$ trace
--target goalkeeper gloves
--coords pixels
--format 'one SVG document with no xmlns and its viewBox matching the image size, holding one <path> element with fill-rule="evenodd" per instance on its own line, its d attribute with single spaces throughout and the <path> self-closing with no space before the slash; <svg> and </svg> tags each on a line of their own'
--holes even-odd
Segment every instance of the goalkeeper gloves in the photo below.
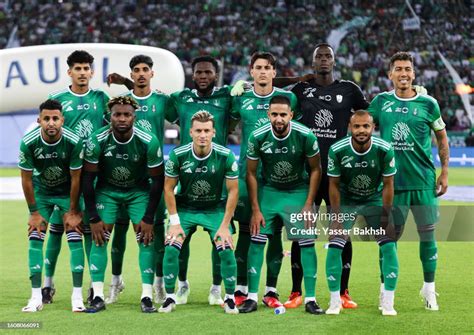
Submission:
<svg viewBox="0 0 474 335">
<path fill-rule="evenodd" d="M 235 84 L 231 90 L 230 95 L 233 96 L 241 96 L 244 92 L 245 91 L 250 89 L 251 88 L 251 84 L 243 80 L 238 80 Z"/>
<path fill-rule="evenodd" d="M 425 87 L 420 85 L 413 85 L 413 89 L 415 89 L 416 93 L 420 95 L 428 95 L 428 93 Z"/>
</svg>

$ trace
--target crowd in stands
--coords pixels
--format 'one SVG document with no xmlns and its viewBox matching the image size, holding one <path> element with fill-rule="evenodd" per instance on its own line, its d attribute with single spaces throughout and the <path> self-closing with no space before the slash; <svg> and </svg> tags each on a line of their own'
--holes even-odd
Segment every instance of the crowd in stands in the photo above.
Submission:
<svg viewBox="0 0 474 335">
<path fill-rule="evenodd" d="M 421 29 L 405 30 L 403 20 L 414 17 L 404 0 L 378 1 L 368 0 L 336 1 L 288 1 L 279 0 L 251 2 L 210 0 L 204 1 L 148 1 L 144 0 L 112 1 L 65 2 L 61 1 L 41 1 L 5 2 L 0 7 L 0 47 L 5 48 L 12 31 L 17 26 L 17 37 L 21 46 L 62 43 L 78 43 L 82 42 L 140 44 L 169 49 L 179 57 L 188 72 L 192 58 L 202 54 L 209 54 L 222 60 L 225 65 L 224 83 L 231 83 L 236 74 L 245 71 L 251 54 L 257 50 L 272 51 L 278 58 L 278 75 L 304 74 L 311 71 L 311 60 L 314 47 L 317 43 L 325 42 L 331 31 L 358 17 L 367 18 L 365 25 L 352 29 L 341 42 L 337 52 L 337 77 L 354 81 L 359 84 L 369 99 L 378 93 L 390 89 L 391 84 L 386 75 L 388 58 L 398 50 L 409 50 L 415 55 L 417 76 L 416 83 L 425 86 L 429 93 L 437 99 L 449 129 L 461 130 L 471 128 L 470 118 L 464 109 L 449 72 L 442 62 L 437 52 L 441 52 L 450 62 L 465 83 L 471 85 L 474 81 L 474 43 L 471 35 L 474 30 L 473 3 L 468 0 L 419 0 L 411 1 L 412 8 L 419 17 Z"/>
</svg>

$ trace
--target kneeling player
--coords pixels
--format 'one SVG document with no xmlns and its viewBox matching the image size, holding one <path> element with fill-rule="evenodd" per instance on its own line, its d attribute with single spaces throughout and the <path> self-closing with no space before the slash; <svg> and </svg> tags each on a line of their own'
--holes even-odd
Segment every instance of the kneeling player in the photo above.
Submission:
<svg viewBox="0 0 474 335">
<path fill-rule="evenodd" d="M 141 311 L 145 313 L 157 312 L 152 303 L 152 288 L 154 273 L 154 249 L 150 244 L 153 238 L 153 220 L 163 188 L 163 163 L 161 146 L 159 140 L 154 135 L 134 126 L 135 116 L 135 110 L 139 107 L 132 97 L 118 97 L 110 100 L 108 106 L 111 112 L 111 126 L 103 127 L 93 134 L 86 144 L 86 162 L 84 168 L 83 189 L 86 206 L 89 213 L 92 233 L 94 242 L 91 250 L 90 263 L 90 270 L 93 283 L 94 297 L 87 312 L 95 313 L 105 309 L 103 286 L 107 259 L 107 245 L 120 207 L 124 206 L 133 224 L 139 246 L 139 263 L 142 281 Z M 98 176 L 97 184 L 94 188 L 94 178 Z"/>
<path fill-rule="evenodd" d="M 351 116 L 350 123 L 351 137 L 347 137 L 337 142 L 330 147 L 328 161 L 329 191 L 332 213 L 338 214 L 338 219 L 332 220 L 330 228 L 330 240 L 326 263 L 326 275 L 331 296 L 329 307 L 325 314 L 339 314 L 342 308 L 340 293 L 340 281 L 342 269 L 341 254 L 348 237 L 356 216 L 360 215 L 364 216 L 368 227 L 372 228 L 383 257 L 382 269 L 384 278 L 384 299 L 381 304 L 382 315 L 398 315 L 394 308 L 394 296 L 398 275 L 398 260 L 396 250 L 394 229 L 393 224 L 389 222 L 389 215 L 393 200 L 394 192 L 393 179 L 396 172 L 394 154 L 393 149 L 390 144 L 372 135 L 374 127 L 373 120 L 368 112 L 359 109 Z"/>
<path fill-rule="evenodd" d="M 224 311 L 229 314 L 238 314 L 235 304 L 234 295 L 236 276 L 236 262 L 234 254 L 230 224 L 238 200 L 238 165 L 232 152 L 228 149 L 212 142 L 215 132 L 213 115 L 206 111 L 201 111 L 194 114 L 191 120 L 190 134 L 192 138 L 192 143 L 175 148 L 170 154 L 166 167 L 165 190 L 164 197 L 170 216 L 170 226 L 166 237 L 163 270 L 167 298 L 158 312 L 168 313 L 174 310 L 176 305 L 175 284 L 179 268 L 179 256 L 181 248 L 187 234 L 198 226 L 203 227 L 208 232 L 215 243 L 221 262 L 221 273 L 225 287 Z M 227 188 L 227 201 L 221 198 L 224 184 Z M 180 182 L 178 193 L 174 195 L 174 187 Z"/>
<path fill-rule="evenodd" d="M 78 205 L 80 189 L 80 179 L 82 163 L 82 140 L 69 129 L 63 126 L 64 120 L 61 104 L 55 100 L 48 100 L 41 104 L 38 120 L 39 126 L 23 137 L 20 149 L 20 166 L 23 191 L 30 211 L 29 226 L 29 259 L 30 277 L 32 285 L 32 296 L 27 305 L 21 311 L 26 312 L 35 312 L 42 309 L 41 276 L 43 264 L 43 246 L 47 225 L 47 220 L 53 212 L 54 208 L 58 208 L 64 223 L 71 256 L 70 261 L 73 279 L 72 310 L 77 313 L 85 310 L 82 297 L 82 286 L 84 263 L 84 254 L 82 242 L 82 234 L 80 226 L 82 221 Z"/>
<path fill-rule="evenodd" d="M 290 100 L 284 96 L 274 96 L 270 101 L 268 115 L 270 122 L 254 131 L 248 140 L 247 161 L 247 186 L 252 208 L 251 231 L 251 243 L 248 255 L 248 275 L 249 291 L 248 298 L 238 310 L 243 313 L 249 313 L 257 310 L 258 290 L 264 250 L 269 235 L 273 235 L 277 228 L 275 222 L 278 216 L 286 226 L 289 237 L 293 236 L 297 238 L 301 247 L 301 259 L 303 270 L 306 295 L 305 302 L 307 312 L 313 314 L 324 314 L 323 310 L 317 305 L 315 296 L 316 276 L 316 254 L 314 246 L 314 238 L 301 238 L 302 234 L 293 232 L 292 228 L 302 231 L 306 227 L 302 226 L 291 227 L 291 215 L 302 212 L 311 212 L 314 199 L 318 186 L 321 174 L 320 157 L 317 139 L 308 128 L 292 121 L 293 113 L 290 106 Z M 259 159 L 262 163 L 263 187 L 258 191 L 257 168 Z M 305 167 L 306 162 L 310 169 L 309 184 Z"/>
</svg>

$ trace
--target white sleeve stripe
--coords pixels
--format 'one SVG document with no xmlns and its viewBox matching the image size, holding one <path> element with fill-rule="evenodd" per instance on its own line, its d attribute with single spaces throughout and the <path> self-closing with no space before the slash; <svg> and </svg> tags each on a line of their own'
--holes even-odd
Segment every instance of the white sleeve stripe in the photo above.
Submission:
<svg viewBox="0 0 474 335">
<path fill-rule="evenodd" d="M 19 166 L 18 166 L 21 170 L 28 171 L 32 171 L 35 169 L 30 169 Z"/>
<path fill-rule="evenodd" d="M 335 177 L 340 177 L 341 176 L 339 173 L 339 175 L 328 173 L 327 174 L 328 176 Z"/>
<path fill-rule="evenodd" d="M 246 158 L 250 159 L 251 160 L 259 160 L 259 158 L 254 158 L 247 155 Z"/>
<path fill-rule="evenodd" d="M 148 165 L 148 168 L 152 168 L 157 167 L 163 164 L 163 161 L 160 162 L 160 163 L 153 165 L 152 166 Z"/>
<path fill-rule="evenodd" d="M 98 164 L 98 161 L 91 161 L 86 158 L 85 161 L 92 164 Z"/>
<path fill-rule="evenodd" d="M 238 176 L 225 176 L 226 179 L 238 179 Z"/>
<path fill-rule="evenodd" d="M 387 176 L 391 176 L 396 174 L 397 172 L 396 170 L 395 172 L 388 174 L 381 174 L 386 177 Z"/>
<path fill-rule="evenodd" d="M 319 149 L 317 152 L 312 155 L 307 155 L 306 157 L 310 158 L 315 156 L 320 153 Z"/>
<path fill-rule="evenodd" d="M 172 175 L 168 173 L 165 172 L 165 176 L 173 178 L 178 178 L 179 177 L 179 173 L 178 175 Z"/>
<path fill-rule="evenodd" d="M 82 165 L 78 167 L 71 167 L 68 169 L 73 170 L 78 170 L 82 168 Z"/>
</svg>

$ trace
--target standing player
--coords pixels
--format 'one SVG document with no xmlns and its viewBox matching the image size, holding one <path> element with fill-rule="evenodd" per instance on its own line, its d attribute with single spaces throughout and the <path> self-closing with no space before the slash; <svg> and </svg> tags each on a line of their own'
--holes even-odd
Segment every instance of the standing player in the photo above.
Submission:
<svg viewBox="0 0 474 335">
<path fill-rule="evenodd" d="M 131 97 L 117 97 L 110 100 L 108 106 L 111 113 L 111 125 L 101 128 L 92 135 L 86 144 L 86 160 L 82 185 L 94 242 L 91 249 L 90 270 L 93 283 L 94 297 L 87 312 L 95 313 L 105 309 L 103 287 L 107 258 L 107 244 L 120 207 L 125 206 L 128 214 L 133 224 L 139 246 L 139 264 L 142 282 L 141 310 L 145 313 L 157 312 L 152 303 L 152 288 L 154 273 L 154 249 L 150 244 L 153 238 L 153 220 L 160 199 L 163 186 L 163 164 L 161 144 L 156 136 L 135 126 L 135 111 L 139 106 Z M 93 181 L 98 177 L 96 187 Z"/>
<path fill-rule="evenodd" d="M 90 88 L 89 84 L 94 72 L 92 67 L 94 59 L 88 52 L 81 50 L 76 50 L 68 56 L 67 60 L 68 68 L 67 72 L 71 79 L 71 85 L 66 89 L 50 94 L 48 98 L 57 100 L 61 103 L 64 117 L 64 124 L 73 130 L 75 134 L 85 141 L 92 133 L 104 125 L 104 116 L 107 111 L 107 104 L 110 98 L 104 91 Z M 42 291 L 44 303 L 52 303 L 55 290 L 53 280 L 56 265 L 61 246 L 62 235 L 64 231 L 60 215 L 55 210 L 50 220 L 50 233 L 46 249 L 45 262 L 45 278 L 44 287 Z M 86 223 L 83 228 L 85 248 L 87 258 L 89 259 L 91 244 L 90 226 Z M 92 292 L 89 292 L 88 299 L 91 299 Z"/>
<path fill-rule="evenodd" d="M 153 61 L 149 56 L 143 55 L 137 55 L 132 58 L 129 64 L 131 71 L 130 75 L 134 83 L 134 88 L 129 92 L 123 95 L 131 97 L 138 103 L 139 107 L 135 112 L 135 124 L 152 133 L 158 138 L 161 144 L 163 144 L 165 115 L 169 107 L 169 97 L 163 93 L 153 92 L 150 86 L 150 82 L 154 75 L 153 66 Z M 109 293 L 109 297 L 105 300 L 108 304 L 116 302 L 120 292 L 122 292 L 125 286 L 121 275 L 124 254 L 126 246 L 126 234 L 128 230 L 129 222 L 129 218 L 122 209 L 123 216 L 116 221 L 112 243 L 111 251 L 112 271 L 112 280 Z M 162 265 L 164 253 L 164 230 L 165 210 L 164 199 L 161 198 L 155 218 L 154 231 L 154 239 L 153 243 L 156 253 L 156 261 L 154 286 L 155 292 L 155 301 L 163 304 L 165 297 L 162 269 Z"/>
<path fill-rule="evenodd" d="M 347 137 L 337 142 L 330 147 L 328 161 L 329 190 L 331 202 L 331 211 L 339 216 L 339 220 L 334 220 L 329 227 L 333 230 L 342 229 L 351 230 L 357 215 L 364 216 L 367 226 L 371 228 L 378 244 L 383 258 L 382 269 L 385 280 L 384 293 L 384 300 L 382 306 L 382 315 L 397 315 L 394 306 L 394 293 L 398 277 L 398 261 L 394 234 L 393 223 L 388 222 L 394 195 L 393 180 L 396 172 L 394 154 L 391 144 L 371 135 L 374 129 L 373 119 L 367 111 L 359 110 L 352 115 L 350 122 L 351 137 Z M 339 314 L 342 307 L 342 303 L 340 295 L 340 284 L 342 268 L 341 253 L 349 236 L 346 232 L 331 234 L 326 262 L 326 276 L 331 296 L 329 307 L 325 314 Z M 350 219 L 342 220 L 341 214 Z"/>
<path fill-rule="evenodd" d="M 291 90 L 297 97 L 301 109 L 302 117 L 299 121 L 311 129 L 317 137 L 321 152 L 322 172 L 322 179 L 314 203 L 319 207 L 324 199 L 326 206 L 330 206 L 329 187 L 329 180 L 327 174 L 327 159 L 330 146 L 347 135 L 348 124 L 353 110 L 366 109 L 369 105 L 359 87 L 351 81 L 339 80 L 334 80 L 335 55 L 330 45 L 324 43 L 316 46 L 313 55 L 313 66 L 314 74 L 293 78 L 275 78 L 274 83 L 279 86 L 284 86 L 296 83 Z M 293 287 L 290 296 L 285 304 L 286 308 L 294 308 L 302 304 L 301 289 L 301 284 L 303 276 L 301 262 L 299 243 L 293 242 L 291 252 L 292 275 Z M 352 257 L 352 245 L 349 239 L 345 244 L 342 254 L 343 265 L 340 294 L 344 308 L 356 308 L 357 304 L 349 296 L 348 286 Z"/>
<path fill-rule="evenodd" d="M 84 263 L 84 252 L 80 225 L 82 220 L 79 207 L 80 181 L 83 151 L 82 140 L 69 129 L 63 126 L 64 120 L 61 104 L 54 100 L 47 100 L 39 106 L 40 113 L 38 119 L 39 126 L 24 136 L 21 143 L 19 163 L 24 194 L 30 213 L 29 224 L 29 260 L 30 276 L 32 287 L 32 295 L 27 305 L 21 311 L 26 312 L 36 312 L 43 308 L 41 289 L 41 275 L 43 264 L 43 244 L 49 218 L 55 207 L 59 207 L 58 211 L 63 220 L 70 252 L 70 260 L 73 282 L 73 291 L 71 299 L 73 312 L 81 312 L 85 310 L 82 294 L 82 286 Z"/>
<path fill-rule="evenodd" d="M 179 267 L 178 260 L 181 247 L 189 232 L 199 226 L 203 227 L 209 233 L 221 260 L 221 275 L 224 280 L 225 290 L 224 311 L 229 314 L 238 314 L 234 299 L 236 268 L 231 231 L 231 222 L 238 198 L 238 166 L 233 154 L 229 149 L 212 142 L 215 133 L 213 116 L 208 112 L 201 112 L 195 113 L 191 120 L 190 136 L 193 142 L 176 148 L 170 153 L 170 158 L 166 164 L 165 199 L 170 216 L 170 224 L 166 242 L 164 264 L 164 275 L 167 298 L 159 311 L 167 314 L 175 309 L 176 297 L 174 293 L 176 279 Z M 224 184 L 227 190 L 227 201 L 222 197 Z M 177 195 L 174 190 L 179 181 L 180 185 Z"/>
<path fill-rule="evenodd" d="M 398 172 L 395 178 L 395 193 L 394 204 L 398 214 L 395 218 L 395 224 L 401 234 L 410 208 L 415 220 L 420 238 L 420 257 L 423 269 L 424 283 L 420 293 L 424 301 L 426 309 L 435 311 L 439 310 L 436 297 L 435 286 L 435 274 L 438 256 L 436 243 L 434 235 L 435 225 L 438 221 L 438 202 L 437 198 L 447 191 L 448 179 L 449 147 L 444 123 L 441 118 L 439 106 L 435 99 L 427 95 L 419 95 L 414 89 L 412 84 L 415 77 L 413 57 L 408 52 L 398 52 L 390 58 L 390 67 L 388 75 L 394 86 L 394 90 L 377 95 L 372 102 L 369 109 L 380 129 L 381 138 L 391 143 L 394 148 Z M 433 130 L 437 140 L 438 151 L 441 163 L 441 173 L 437 180 L 431 149 L 431 130 Z M 383 295 L 381 290 L 381 300 L 383 300 Z"/>
<path fill-rule="evenodd" d="M 269 52 L 257 52 L 252 55 L 250 63 L 250 73 L 253 79 L 253 90 L 249 90 L 239 96 L 234 97 L 233 104 L 232 117 L 236 123 L 241 119 L 242 125 L 242 131 L 239 164 L 239 198 L 235 218 L 239 223 L 239 236 L 235 253 L 237 262 L 237 289 L 235 295 L 237 305 L 241 305 L 246 298 L 248 293 L 247 276 L 247 266 L 250 241 L 250 228 L 251 208 L 246 186 L 247 161 L 246 156 L 248 139 L 253 131 L 269 122 L 268 114 L 269 102 L 276 95 L 286 96 L 290 101 L 292 111 L 297 111 L 297 100 L 294 94 L 272 86 L 272 81 L 276 74 L 276 58 Z M 274 235 L 269 237 L 269 245 L 266 256 L 267 270 L 267 276 L 265 294 L 263 298 L 264 304 L 272 308 L 280 306 L 276 287 L 281 265 L 283 250 L 281 236 L 281 229 L 277 229 Z"/>
<path fill-rule="evenodd" d="M 294 233 L 291 227 L 291 216 L 299 212 L 307 213 L 311 212 L 320 179 L 321 170 L 318 143 L 316 138 L 309 129 L 291 120 L 293 115 L 290 105 L 290 100 L 286 97 L 277 95 L 270 100 L 268 113 L 269 123 L 252 132 L 248 141 L 247 158 L 247 184 L 249 197 L 252 208 L 251 229 L 251 241 L 248 260 L 248 277 L 249 289 L 248 298 L 238 310 L 243 313 L 249 313 L 257 310 L 258 290 L 264 250 L 268 235 L 273 235 L 278 229 L 275 218 L 280 217 L 286 227 L 290 239 L 297 239 L 301 247 L 301 258 L 303 269 L 306 295 L 305 302 L 306 312 L 313 314 L 324 314 L 323 310 L 316 303 L 315 292 L 317 268 L 316 255 L 313 238 L 301 238 L 302 234 Z M 262 170 L 263 182 L 259 185 L 257 177 L 257 168 L 260 159 L 262 163 Z M 309 165 L 310 172 L 309 179 L 305 168 L 305 164 Z M 297 225 L 293 228 L 300 230 L 305 229 L 304 225 Z"/>
<path fill-rule="evenodd" d="M 230 87 L 227 86 L 219 88 L 215 86 L 217 81 L 218 65 L 217 61 L 213 57 L 207 56 L 201 56 L 194 59 L 192 63 L 193 80 L 195 88 L 191 89 L 186 88 L 181 91 L 173 93 L 170 97 L 169 109 L 167 107 L 167 119 L 180 125 L 180 144 L 183 145 L 191 142 L 189 131 L 191 124 L 190 120 L 195 113 L 199 111 L 206 111 L 212 114 L 214 119 L 216 134 L 213 141 L 218 144 L 224 146 L 227 144 L 227 140 L 229 128 L 229 120 L 231 105 Z M 178 288 L 176 300 L 177 304 L 186 304 L 190 293 L 190 287 L 187 278 L 187 272 L 189 257 L 189 244 L 194 231 L 190 231 L 182 247 L 179 259 L 179 275 Z M 222 305 L 221 291 L 220 260 L 216 248 L 212 248 L 212 262 L 213 284 L 210 289 L 208 300 L 211 305 Z M 123 84 L 132 89 L 135 84 L 115 73 L 109 76 L 109 82 L 113 83 Z"/>
</svg>

